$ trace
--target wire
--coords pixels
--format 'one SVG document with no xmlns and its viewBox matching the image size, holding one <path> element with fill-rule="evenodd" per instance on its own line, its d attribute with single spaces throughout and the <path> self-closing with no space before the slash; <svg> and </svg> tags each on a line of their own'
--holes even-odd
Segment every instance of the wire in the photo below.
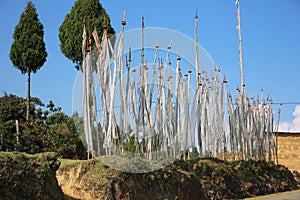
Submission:
<svg viewBox="0 0 300 200">
<path fill-rule="evenodd" d="M 282 102 L 278 103 L 280 102 L 274 102 L 270 104 L 279 105 L 293 105 L 300 104 L 299 100 L 298 102 L 296 101 L 294 102 Z"/>
</svg>

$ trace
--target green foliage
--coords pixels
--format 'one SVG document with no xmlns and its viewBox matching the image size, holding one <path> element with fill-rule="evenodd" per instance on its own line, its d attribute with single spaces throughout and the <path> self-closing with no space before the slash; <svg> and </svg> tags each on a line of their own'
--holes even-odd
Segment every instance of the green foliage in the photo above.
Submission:
<svg viewBox="0 0 300 200">
<path fill-rule="evenodd" d="M 80 139 L 76 129 L 75 124 L 72 118 L 69 117 L 65 114 L 59 111 L 51 115 L 47 118 L 46 122 L 49 126 L 47 137 L 48 145 L 47 145 L 49 149 L 46 150 L 49 151 L 54 151 L 63 156 L 61 157 L 68 158 L 73 158 L 74 156 L 78 158 L 78 157 L 83 158 L 85 157 L 85 149 Z"/>
<path fill-rule="evenodd" d="M 45 153 L 41 154 L 29 155 L 24 153 L 14 152 L 0 152 L 0 191 L 1 195 L 0 199 L 16 199 L 20 200 L 31 199 L 63 199 L 63 194 L 56 181 L 53 181 L 56 171 L 59 167 L 60 163 L 57 158 L 57 154 L 51 153 Z"/>
<path fill-rule="evenodd" d="M 49 151 L 56 152 L 62 157 L 67 158 L 85 158 L 85 149 L 80 139 L 77 131 L 73 119 L 62 113 L 60 107 L 56 107 L 52 101 L 46 106 L 37 98 L 32 98 L 30 108 L 31 118 L 30 122 L 25 121 L 26 107 L 26 100 L 11 94 L 9 96 L 5 93 L 3 97 L 0 97 L 0 151 L 20 151 L 30 153 L 36 153 Z M 19 120 L 19 136 L 16 132 L 16 120 Z M 49 107 L 49 110 L 45 109 Z"/>
<path fill-rule="evenodd" d="M 130 136 L 129 139 L 129 140 L 128 144 L 124 145 L 124 149 L 125 151 L 133 153 L 137 151 L 136 150 L 135 137 L 134 136 Z"/>
<path fill-rule="evenodd" d="M 15 120 L 18 119 L 23 121 L 24 119 L 25 121 L 26 109 L 26 100 L 24 99 L 11 94 L 9 96 L 5 91 L 3 97 L 1 97 L 0 106 L 0 120 L 3 121 Z"/>
<path fill-rule="evenodd" d="M 12 44 L 10 51 L 10 58 L 14 66 L 20 70 L 22 74 L 33 72 L 36 73 L 46 61 L 47 54 L 44 41 L 43 39 L 44 35 L 43 25 L 41 23 L 38 18 L 38 15 L 34 6 L 30 0 L 21 16 L 18 24 L 15 28 L 13 36 L 14 41 Z"/>
<path fill-rule="evenodd" d="M 19 22 L 14 31 L 13 38 L 14 40 L 11 47 L 9 56 L 13 65 L 14 66 L 21 71 L 22 74 L 28 73 L 27 88 L 27 107 L 26 120 L 29 121 L 30 111 L 30 75 L 32 72 L 35 73 L 41 68 L 46 61 L 47 53 L 45 46 L 44 40 L 43 39 L 44 35 L 43 24 L 39 21 L 37 12 L 32 2 L 29 1 L 24 11 L 21 15 Z"/>
<path fill-rule="evenodd" d="M 17 148 L 16 137 L 12 137 L 11 133 L 14 133 L 16 129 L 15 126 L 15 121 L 11 120 L 7 120 L 9 121 L 1 122 L 0 125 L 0 150 L 5 150 L 9 148 L 11 149 L 15 149 Z"/>
<path fill-rule="evenodd" d="M 71 10 L 69 14 L 67 14 L 62 24 L 59 29 L 60 48 L 63 54 L 74 63 L 75 63 L 77 68 L 81 65 L 82 61 L 82 41 L 83 23 L 85 15 L 86 17 L 86 29 L 93 31 L 95 25 L 97 29 L 100 40 L 103 33 L 104 17 L 107 24 L 107 31 L 109 35 L 114 35 L 115 33 L 114 29 L 111 26 L 109 17 L 105 10 L 101 5 L 98 0 L 77 0 Z"/>
<path fill-rule="evenodd" d="M 155 180 L 155 176 L 153 174 L 149 174 L 149 179 L 153 181 Z"/>
</svg>

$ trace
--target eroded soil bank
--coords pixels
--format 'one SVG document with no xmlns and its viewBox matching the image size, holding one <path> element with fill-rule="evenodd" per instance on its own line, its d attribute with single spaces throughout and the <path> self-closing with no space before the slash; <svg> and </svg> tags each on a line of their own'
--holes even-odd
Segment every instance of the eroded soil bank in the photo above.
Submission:
<svg viewBox="0 0 300 200">
<path fill-rule="evenodd" d="M 213 158 L 207 159 L 200 159 L 185 161 L 177 161 L 170 165 L 162 169 L 148 173 L 126 173 L 115 170 L 96 160 L 84 161 L 77 161 L 63 160 L 62 164 L 57 172 L 57 178 L 60 186 L 65 194 L 76 199 L 152 199 L 196 199 L 238 199 L 298 189 L 299 184 L 296 177 L 286 167 L 263 161 L 257 161 L 253 160 L 228 162 Z M 141 160 L 132 160 L 138 165 L 142 166 Z"/>
<path fill-rule="evenodd" d="M 156 199 L 238 199 L 298 189 L 300 181 L 300 177 L 299 173 L 293 173 L 283 166 L 263 161 L 253 161 L 255 160 L 229 162 L 213 158 L 205 159 L 198 159 L 185 161 L 179 160 L 162 169 L 147 173 L 127 173 L 115 170 L 97 160 L 82 161 L 66 160 L 60 160 L 55 153 L 46 153 L 31 155 L 13 152 L 0 152 L 0 200 L 13 199 L 21 200 L 30 199 L 52 200 L 59 199 L 97 199 L 102 200 L 109 199 Z M 145 167 L 146 163 L 140 159 L 134 159 L 130 161 L 137 167 Z M 122 158 L 114 158 L 113 162 L 117 162 L 122 165 Z"/>
</svg>

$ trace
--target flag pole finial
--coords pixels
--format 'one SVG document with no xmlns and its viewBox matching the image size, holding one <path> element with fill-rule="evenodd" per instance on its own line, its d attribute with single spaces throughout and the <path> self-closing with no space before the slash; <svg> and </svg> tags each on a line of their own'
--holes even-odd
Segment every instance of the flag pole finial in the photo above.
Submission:
<svg viewBox="0 0 300 200">
<path fill-rule="evenodd" d="M 124 10 L 123 18 L 121 23 L 123 27 L 124 26 L 126 25 L 126 10 Z"/>
</svg>

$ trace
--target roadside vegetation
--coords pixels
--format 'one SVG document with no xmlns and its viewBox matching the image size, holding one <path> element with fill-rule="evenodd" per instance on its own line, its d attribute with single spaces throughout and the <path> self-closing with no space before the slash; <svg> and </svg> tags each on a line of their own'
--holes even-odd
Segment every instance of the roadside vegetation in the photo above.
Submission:
<svg viewBox="0 0 300 200">
<path fill-rule="evenodd" d="M 35 97 L 31 98 L 30 109 L 30 117 L 28 121 L 26 119 L 26 99 L 16 96 L 16 95 L 4 93 L 4 94 L 0 99 L 0 151 L 15 151 L 29 153 L 31 154 L 43 152 L 56 152 L 61 158 L 78 159 L 86 159 L 86 150 L 80 139 L 73 119 L 61 111 L 61 108 L 56 106 L 52 101 L 45 105 L 40 99 Z"/>
</svg>

